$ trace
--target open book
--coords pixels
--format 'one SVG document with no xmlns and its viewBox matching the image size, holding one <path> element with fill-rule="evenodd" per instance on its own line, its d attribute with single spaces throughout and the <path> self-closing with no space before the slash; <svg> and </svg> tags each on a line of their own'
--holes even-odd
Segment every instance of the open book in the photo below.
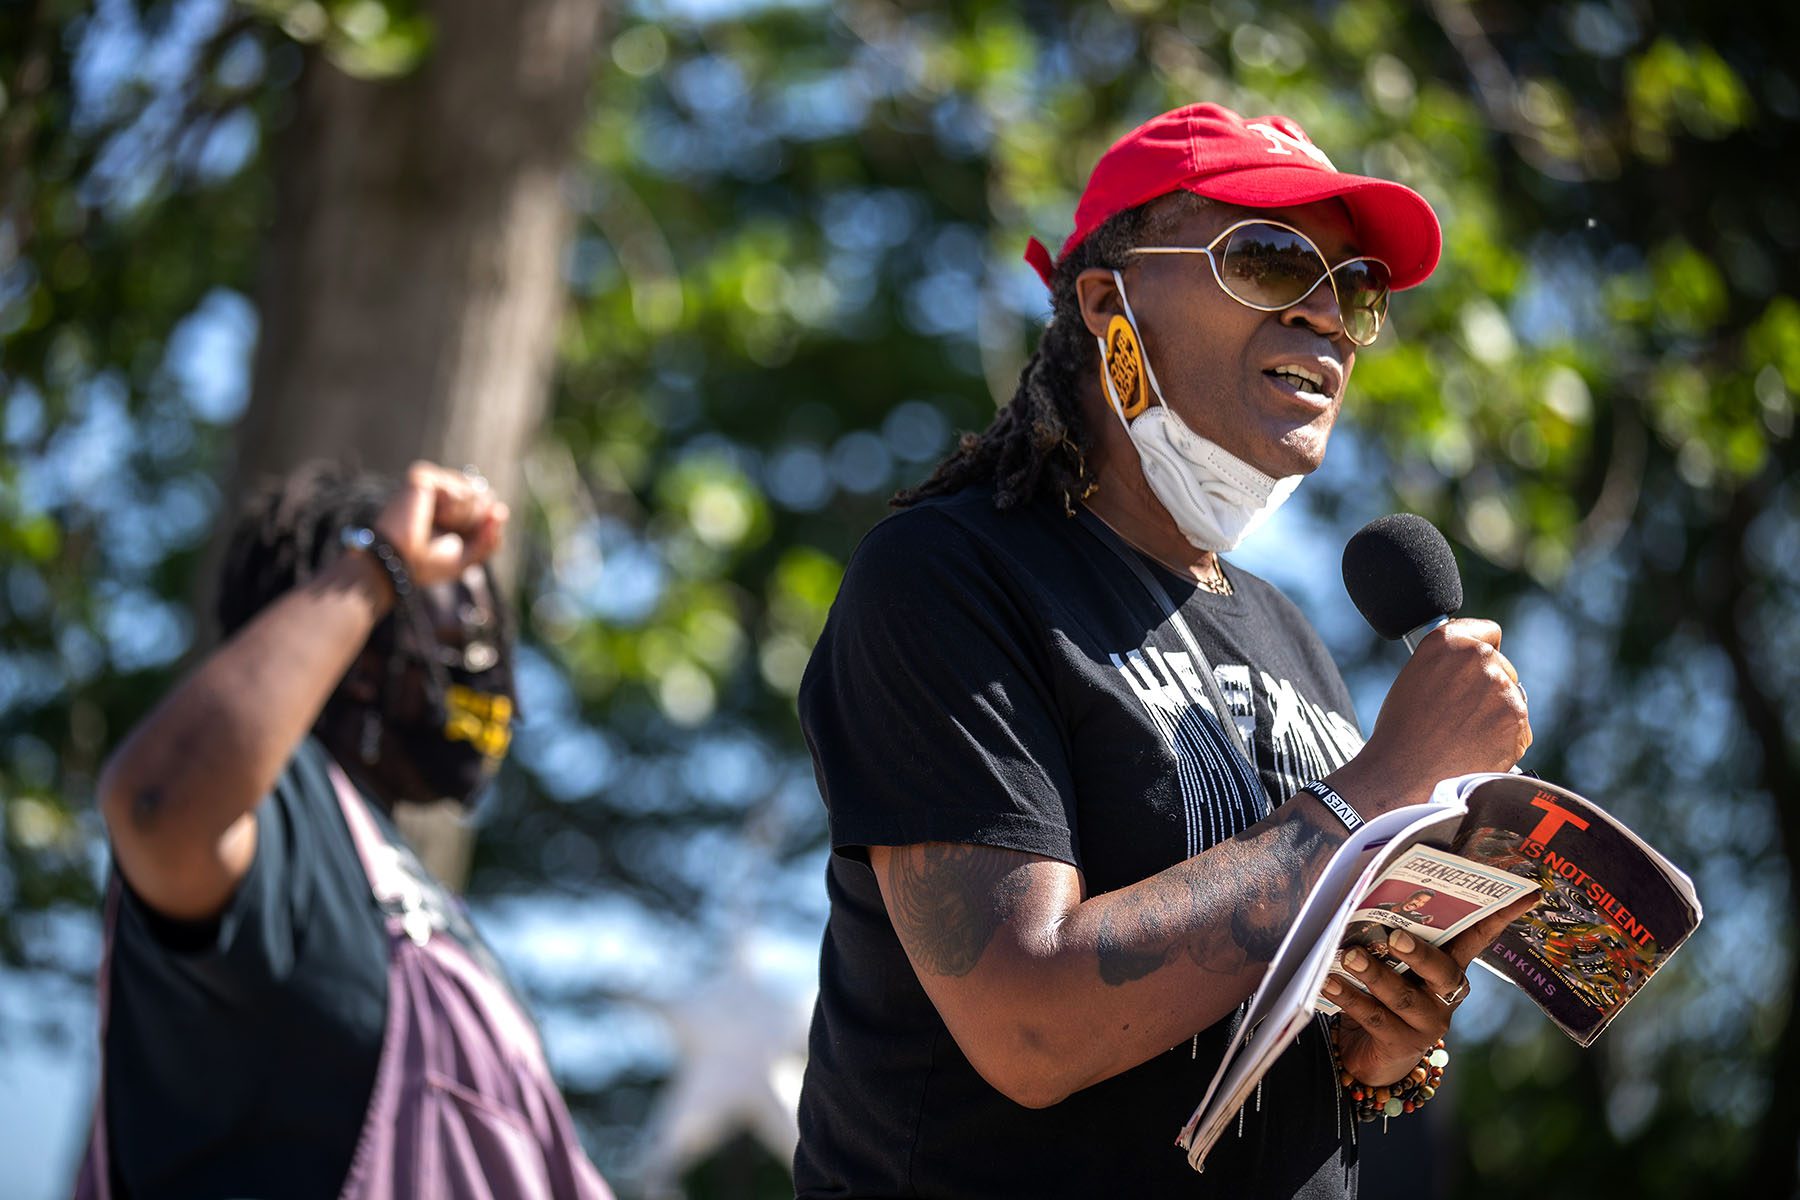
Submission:
<svg viewBox="0 0 1800 1200">
<path fill-rule="evenodd" d="M 1316 1012 L 1336 1011 L 1320 990 L 1346 945 L 1361 944 L 1378 953 L 1389 929 L 1399 928 L 1436 945 L 1536 887 L 1545 900 L 1516 920 L 1475 961 L 1517 986 L 1578 1044 L 1588 1046 L 1697 927 L 1703 912 L 1689 877 L 1593 802 L 1554 784 L 1523 774 L 1480 773 L 1443 780 L 1427 803 L 1396 809 L 1367 821 L 1339 848 L 1312 890 L 1252 998 L 1202 1101 L 1176 1139 L 1196 1170 L 1270 1066 Z"/>
</svg>

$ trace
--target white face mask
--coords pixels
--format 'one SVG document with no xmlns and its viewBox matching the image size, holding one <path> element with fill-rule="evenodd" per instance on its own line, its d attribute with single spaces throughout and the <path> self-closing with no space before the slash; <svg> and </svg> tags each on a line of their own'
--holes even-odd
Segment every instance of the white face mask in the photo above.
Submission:
<svg viewBox="0 0 1800 1200">
<path fill-rule="evenodd" d="M 1291 496 L 1304 476 L 1273 479 L 1187 427 L 1168 406 L 1150 362 L 1119 272 L 1112 273 L 1125 306 L 1125 316 L 1137 338 L 1148 383 L 1157 401 L 1128 422 L 1108 371 L 1101 372 L 1111 405 L 1137 451 L 1146 481 L 1188 541 L 1201 550 L 1232 551 Z M 1104 363 L 1105 339 L 1097 339 Z"/>
</svg>

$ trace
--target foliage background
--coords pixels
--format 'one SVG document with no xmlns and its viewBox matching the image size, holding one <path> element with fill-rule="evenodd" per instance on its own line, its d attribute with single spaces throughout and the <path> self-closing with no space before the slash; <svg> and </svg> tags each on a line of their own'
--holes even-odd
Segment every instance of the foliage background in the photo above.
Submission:
<svg viewBox="0 0 1800 1200">
<path fill-rule="evenodd" d="M 1327 635 L 1370 725 L 1398 659 L 1359 623 L 1337 584 L 1337 547 L 1364 520 L 1399 507 L 1432 516 L 1456 541 L 1471 611 L 1500 619 L 1532 692 L 1535 770 L 1603 800 L 1693 873 L 1710 915 L 1690 947 L 1598 1047 L 1581 1054 L 1492 988 L 1466 1010 L 1434 1175 L 1445 1194 L 1564 1196 L 1619 1188 L 1671 1198 L 1768 1178 L 1794 1193 L 1800 1115 L 1774 1097 L 1800 1064 L 1794 1013 L 1792 911 L 1800 727 L 1794 712 L 1800 514 L 1792 433 L 1800 370 L 1800 207 L 1779 180 L 1800 114 L 1795 11 L 1661 0 L 928 4 L 643 0 L 610 11 L 567 193 L 575 216 L 551 412 L 522 467 L 519 577 L 528 721 L 502 788 L 482 812 L 469 894 L 522 967 L 593 1151 L 625 1192 L 633 1187 L 652 1101 L 681 1060 L 660 1010 L 746 944 L 804 978 L 822 915 L 822 818 L 791 708 L 795 686 L 853 543 L 904 485 L 1007 397 L 1047 306 L 1020 254 L 1027 234 L 1060 240 L 1086 169 L 1111 140 L 1147 115 L 1197 98 L 1296 117 L 1342 168 L 1398 177 L 1428 195 L 1446 226 L 1445 265 L 1397 306 L 1391 334 L 1362 358 L 1331 460 L 1245 560 L 1293 593 Z M 400 80 L 433 52 L 430 4 L 190 0 L 37 1 L 0 10 L 0 968 L 0 1042 L 15 1061 L 90 1063 L 94 911 L 105 856 L 88 792 L 106 748 L 168 685 L 197 636 L 192 607 L 259 333 L 253 286 L 276 196 L 271 159 L 305 65 Z M 699 1195 L 780 1194 L 782 1178 L 748 1143 L 733 1143 L 690 1181 Z"/>
</svg>

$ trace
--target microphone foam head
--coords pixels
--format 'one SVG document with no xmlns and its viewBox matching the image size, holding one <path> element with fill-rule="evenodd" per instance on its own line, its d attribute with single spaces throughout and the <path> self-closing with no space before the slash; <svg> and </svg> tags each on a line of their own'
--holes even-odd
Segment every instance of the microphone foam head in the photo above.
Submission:
<svg viewBox="0 0 1800 1200">
<path fill-rule="evenodd" d="M 1454 616 L 1464 603 L 1459 571 L 1451 548 L 1436 526 L 1412 513 L 1398 513 L 1373 520 L 1348 541 L 1343 555 L 1342 568 L 1345 588 L 1361 614 L 1381 636 L 1392 641 L 1439 616 Z"/>
</svg>

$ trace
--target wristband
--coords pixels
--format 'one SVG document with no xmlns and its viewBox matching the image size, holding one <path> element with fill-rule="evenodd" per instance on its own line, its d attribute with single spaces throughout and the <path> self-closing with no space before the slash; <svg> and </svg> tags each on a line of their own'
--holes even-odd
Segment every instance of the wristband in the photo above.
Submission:
<svg viewBox="0 0 1800 1200">
<path fill-rule="evenodd" d="M 339 542 L 346 549 L 371 554 L 382 567 L 391 586 L 396 603 L 404 605 L 412 591 L 410 576 L 398 553 L 393 546 L 368 527 L 346 526 L 340 531 Z"/>
<path fill-rule="evenodd" d="M 1364 824 L 1364 820 L 1350 804 L 1330 786 L 1322 781 L 1314 781 L 1303 786 L 1300 791 L 1315 796 L 1339 819 L 1350 832 L 1354 832 Z"/>
</svg>

